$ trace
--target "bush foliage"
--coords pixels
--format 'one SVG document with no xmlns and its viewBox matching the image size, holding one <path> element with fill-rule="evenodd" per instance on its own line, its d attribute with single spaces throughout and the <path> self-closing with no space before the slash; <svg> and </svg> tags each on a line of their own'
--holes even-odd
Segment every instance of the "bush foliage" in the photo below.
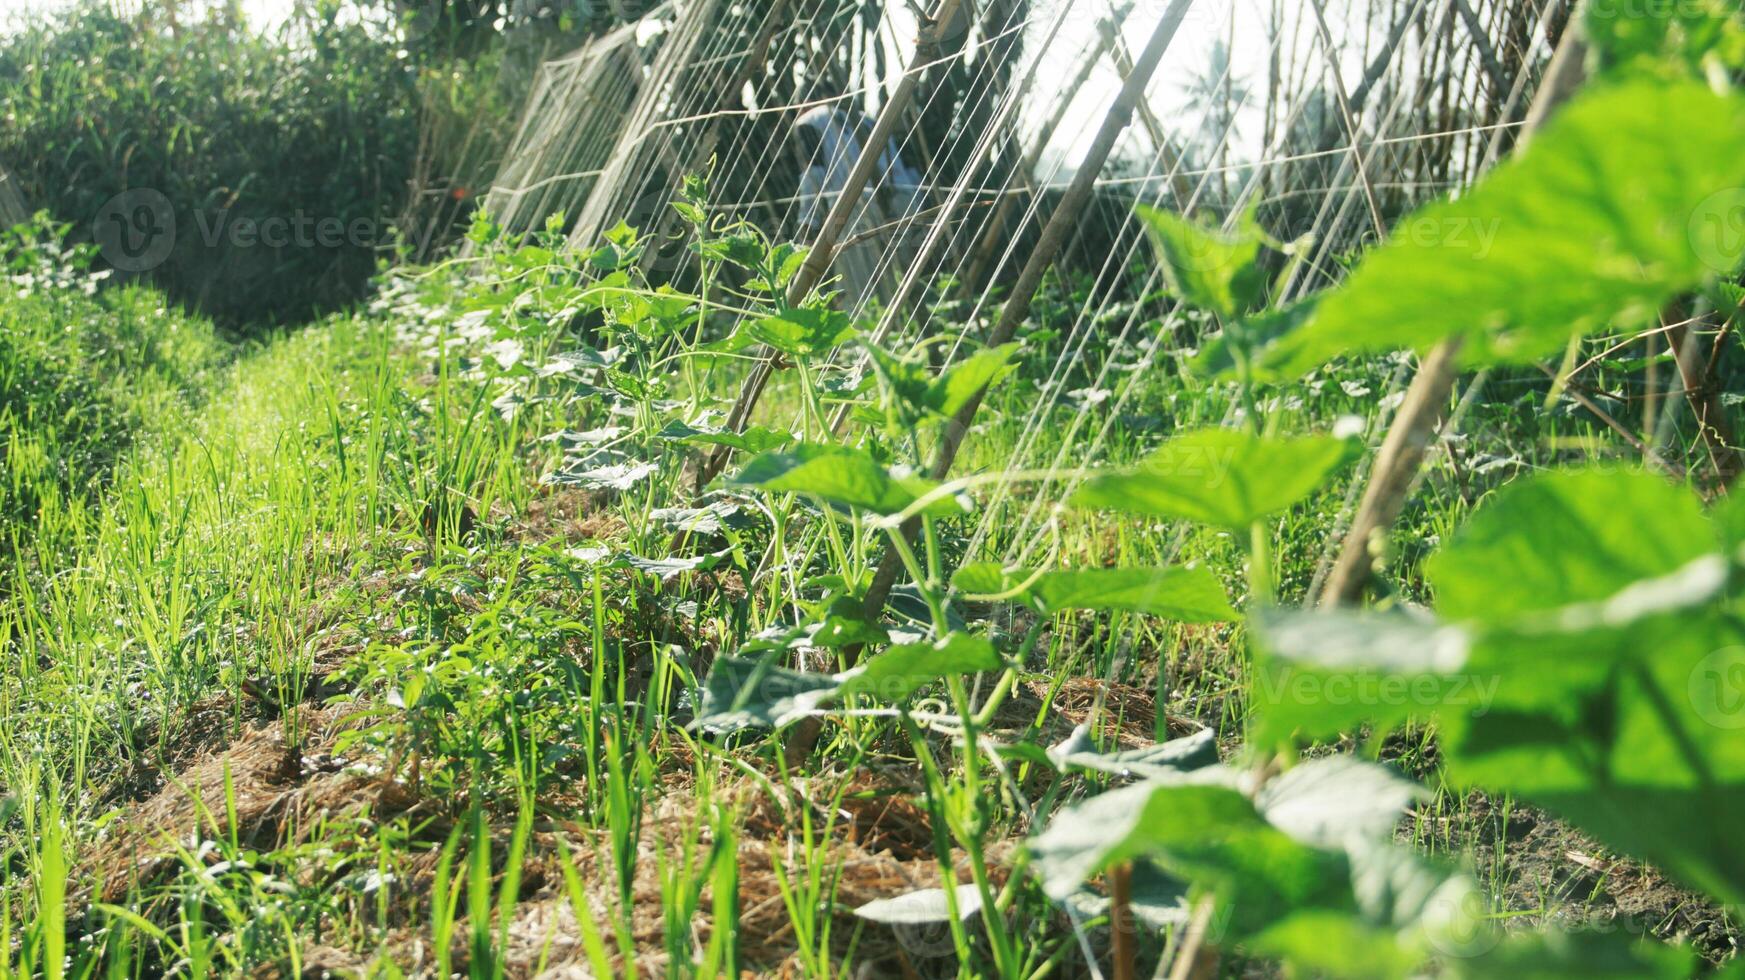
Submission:
<svg viewBox="0 0 1745 980">
<path fill-rule="evenodd" d="M 30 206 L 49 210 L 87 241 L 106 203 L 125 190 L 153 189 L 165 195 L 175 210 L 175 250 L 149 274 L 169 295 L 233 327 L 297 321 L 361 295 L 391 239 L 389 223 L 404 201 L 419 142 L 415 66 L 381 22 L 332 6 L 269 34 L 254 34 L 221 16 L 177 24 L 166 19 L 117 17 L 100 4 L 87 4 L 29 28 L 0 44 L 0 158 L 19 180 Z M 236 247 L 239 228 L 277 218 L 289 224 L 290 238 Z M 324 218 L 339 236 L 318 234 Z"/>
</svg>

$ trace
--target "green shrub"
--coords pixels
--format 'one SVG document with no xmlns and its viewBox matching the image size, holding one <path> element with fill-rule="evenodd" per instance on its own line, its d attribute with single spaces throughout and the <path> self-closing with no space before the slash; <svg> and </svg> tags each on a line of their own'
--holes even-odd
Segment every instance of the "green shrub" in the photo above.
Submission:
<svg viewBox="0 0 1745 980">
<path fill-rule="evenodd" d="M 65 226 L 51 226 L 39 218 L 37 225 L 19 227 L 0 236 L 0 259 L 7 275 L 0 292 L 0 472 L 0 555 L 65 509 L 69 499 L 86 498 L 102 485 L 123 450 L 149 432 L 158 431 L 203 389 L 206 374 L 222 360 L 228 348 L 216 336 L 210 324 L 166 305 L 162 294 L 136 287 L 97 289 L 103 273 L 89 273 L 90 247 L 64 248 L 59 242 Z"/>
<path fill-rule="evenodd" d="M 334 4 L 269 36 L 251 34 L 220 17 L 174 25 L 147 17 L 119 18 L 100 5 L 90 3 L 0 42 L 0 159 L 15 173 L 30 204 L 72 223 L 79 239 L 102 241 L 102 229 L 133 218 L 134 202 L 119 210 L 112 203 L 123 191 L 159 191 L 172 214 L 150 214 L 152 229 L 175 227 L 169 254 L 144 271 L 174 299 L 233 326 L 295 322 L 361 296 L 377 267 L 378 255 L 392 244 L 390 221 L 402 208 L 418 145 L 414 67 L 381 20 Z"/>
</svg>

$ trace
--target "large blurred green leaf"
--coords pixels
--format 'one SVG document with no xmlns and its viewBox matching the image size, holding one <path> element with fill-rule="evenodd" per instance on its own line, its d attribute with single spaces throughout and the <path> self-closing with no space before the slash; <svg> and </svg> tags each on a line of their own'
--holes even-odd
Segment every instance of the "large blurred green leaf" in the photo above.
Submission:
<svg viewBox="0 0 1745 980">
<path fill-rule="evenodd" d="M 1527 612 L 1608 598 L 1632 582 L 1666 575 L 1715 548 L 1715 537 L 1694 494 L 1648 473 L 1590 469 L 1556 472 L 1511 485 L 1480 510 L 1426 566 L 1440 613 L 1447 619 L 1497 622 Z"/>
<path fill-rule="evenodd" d="M 1593 470 L 1548 475 L 1512 486 L 1485 508 L 1430 566 L 1446 607 L 1466 618 L 1455 625 L 1355 614 L 1269 613 L 1255 620 L 1259 666 L 1255 703 L 1258 737 L 1325 736 L 1369 722 L 1385 727 L 1411 715 L 1437 724 L 1448 775 L 1455 784 L 1511 793 L 1570 820 L 1609 846 L 1652 862 L 1677 879 L 1724 901 L 1745 901 L 1745 846 L 1738 841 L 1735 815 L 1745 811 L 1745 637 L 1732 608 L 1729 565 L 1715 549 L 1720 538 L 1688 493 L 1643 474 Z"/>
<path fill-rule="evenodd" d="M 1443 707 L 1480 707 L 1490 685 L 1477 684 L 1464 672 L 1472 640 L 1463 628 L 1420 617 L 1340 611 L 1322 612 L 1263 609 L 1249 617 L 1256 651 L 1255 679 L 1250 692 L 1252 710 L 1250 737 L 1261 745 L 1273 745 L 1294 735 L 1314 739 L 1327 738 L 1369 724 L 1384 732 L 1413 717 L 1430 718 Z"/>
<path fill-rule="evenodd" d="M 1356 910 L 1308 908 L 1292 909 L 1245 942 L 1252 951 L 1284 960 L 1304 974 L 1359 978 L 1403 977 L 1416 975 L 1432 951 L 1463 953 L 1473 935 L 1482 935 L 1484 900 L 1471 879 L 1427 860 L 1408 847 L 1394 845 L 1385 840 L 1368 838 L 1350 842 L 1347 851 L 1350 891 Z"/>
<path fill-rule="evenodd" d="M 1468 957 L 1451 957 L 1445 962 L 1452 977 L 1480 980 L 1503 977 L 1513 980 L 1584 980 L 1613 977 L 1635 980 L 1689 980 L 1696 961 L 1692 951 L 1640 938 L 1629 932 L 1568 933 L 1558 930 L 1512 935 L 1487 951 Z"/>
<path fill-rule="evenodd" d="M 1599 68 L 1609 73 L 1706 79 L 1710 64 L 1737 71 L 1745 62 L 1745 11 L 1738 0 L 1642 0 L 1632 3 L 1605 1 L 1583 4 L 1583 28 Z"/>
<path fill-rule="evenodd" d="M 1242 529 L 1262 517 L 1286 508 L 1319 489 L 1330 475 L 1353 459 L 1358 447 L 1349 440 L 1320 436 L 1263 438 L 1246 432 L 1214 428 L 1197 430 L 1175 437 L 1133 469 L 1093 476 L 1072 496 L 1071 503 L 1079 508 L 1116 510 Z"/>
<path fill-rule="evenodd" d="M 1217 897 L 1225 942 L 1253 943 L 1258 950 L 1283 955 L 1331 976 L 1405 976 L 1426 958 L 1429 943 L 1463 913 L 1462 897 L 1472 889 L 1469 880 L 1436 868 L 1391 843 L 1391 829 L 1419 790 L 1386 769 L 1345 757 L 1309 761 L 1273 781 L 1252 800 L 1243 790 L 1247 778 L 1223 766 L 1159 773 L 1154 779 L 1104 793 L 1058 813 L 1027 845 L 1046 892 L 1060 900 L 1070 896 L 1079 882 L 1119 862 L 1144 858 Z M 1338 948 L 1326 948 L 1326 937 L 1338 937 Z"/>
<path fill-rule="evenodd" d="M 1410 348 L 1425 350 L 1448 336 L 1466 337 L 1462 357 L 1469 363 L 1527 362 L 1563 349 L 1572 335 L 1644 323 L 1671 299 L 1715 275 L 1732 272 L 1745 254 L 1745 233 L 1733 220 L 1745 194 L 1745 98 L 1716 94 L 1700 83 L 1631 82 L 1594 87 L 1576 98 L 1519 154 L 1458 200 L 1431 205 L 1397 223 L 1387 244 L 1368 255 L 1346 282 L 1325 297 L 1306 326 L 1276 342 L 1262 361 L 1280 375 L 1297 376 L 1340 354 Z"/>
</svg>

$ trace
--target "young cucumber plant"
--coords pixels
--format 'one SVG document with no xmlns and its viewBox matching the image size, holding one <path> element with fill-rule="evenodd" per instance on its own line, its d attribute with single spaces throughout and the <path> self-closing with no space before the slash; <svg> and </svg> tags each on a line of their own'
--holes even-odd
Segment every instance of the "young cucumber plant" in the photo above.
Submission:
<svg viewBox="0 0 1745 980">
<path fill-rule="evenodd" d="M 1745 637 L 1737 606 L 1744 508 L 1730 500 L 1707 516 L 1692 493 L 1644 473 L 1588 468 L 1538 477 L 1504 490 L 1427 566 L 1440 616 L 1295 612 L 1257 601 L 1248 612 L 1257 647 L 1252 734 L 1261 749 L 1335 736 L 1366 724 L 1382 732 L 1413 719 L 1435 724 L 1450 780 L 1540 804 L 1622 852 L 1644 858 L 1722 903 L 1745 899 L 1745 858 L 1732 819 L 1745 805 Z M 1745 243 L 1703 226 L 1704 209 L 1745 182 L 1745 99 L 1721 80 L 1738 66 L 1739 11 L 1721 5 L 1622 24 L 1593 15 L 1589 26 L 1604 74 L 1524 151 L 1462 198 L 1415 213 L 1337 289 L 1280 312 L 1248 317 L 1258 236 L 1213 233 L 1167 215 L 1149 216 L 1170 281 L 1180 296 L 1217 314 L 1226 329 L 1200 356 L 1200 366 L 1235 376 L 1251 406 L 1253 384 L 1296 376 L 1340 355 L 1460 341 L 1468 364 L 1532 363 L 1597 330 L 1631 327 L 1739 265 Z M 1621 938 L 1526 934 L 1504 940 L 1473 915 L 1472 886 L 1389 845 L 1394 821 L 1414 793 L 1381 768 L 1337 757 L 1302 763 L 1269 780 L 1214 766 L 1159 773 L 1061 812 L 1030 843 L 1049 894 L 1065 901 L 1087 877 L 1129 860 L 1148 862 L 1206 896 L 1222 925 L 1205 936 L 1324 975 L 1383 976 L 1416 972 L 1437 953 L 1456 975 L 1691 976 L 1693 957 L 1683 950 L 1636 946 Z M 1205 432 L 1182 435 L 1143 467 L 1091 481 L 1073 503 L 1234 526 L 1315 487 L 1341 455 L 1335 444 Z M 1190 476 L 1179 462 L 1224 444 L 1237 460 L 1227 481 Z M 1693 54 L 1691 36 L 1728 39 Z M 1485 249 L 1457 230 L 1489 229 Z M 1705 147 L 1698 161 L 1685 156 L 1692 140 Z"/>
</svg>

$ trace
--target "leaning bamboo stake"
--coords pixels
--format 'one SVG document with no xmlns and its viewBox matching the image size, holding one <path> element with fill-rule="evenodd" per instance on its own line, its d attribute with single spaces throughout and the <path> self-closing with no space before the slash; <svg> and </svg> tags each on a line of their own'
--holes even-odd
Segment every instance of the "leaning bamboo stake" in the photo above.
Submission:
<svg viewBox="0 0 1745 980">
<path fill-rule="evenodd" d="M 788 23 L 787 14 L 788 0 L 777 0 L 766 16 L 746 56 L 725 83 L 715 87 L 729 99 L 738 98 L 743 88 L 764 71 L 772 41 L 777 30 Z M 686 174 L 700 173 L 709 167 L 719 144 L 722 126 L 721 115 L 714 115 L 705 122 L 703 134 L 682 172 Z M 669 208 L 658 218 L 656 238 L 662 241 L 671 233 L 679 217 L 677 212 Z M 648 267 L 657 253 L 652 248 L 644 255 L 644 268 Z"/>
<path fill-rule="evenodd" d="M 798 306 L 824 276 L 837 252 L 838 242 L 852 215 L 860 208 L 862 192 L 870 180 L 897 125 L 913 100 L 923 71 L 935 55 L 940 35 L 953 21 L 963 0 L 941 0 L 938 8 L 923 27 L 913 57 L 898 86 L 882 109 L 853 167 L 810 248 L 806 260 L 789 285 L 787 303 Z M 741 432 L 779 361 L 779 353 L 766 349 L 744 382 L 726 420 L 727 429 Z M 705 486 L 724 466 L 732 450 L 722 446 L 701 461 L 697 472 L 696 487 Z"/>
<path fill-rule="evenodd" d="M 1009 342 L 1028 315 L 1032 299 L 1060 247 L 1079 220 L 1094 185 L 1117 140 L 1131 122 L 1136 107 L 1193 0 L 1172 0 L 1104 119 L 1082 163 L 1043 230 L 1016 283 L 987 342 L 992 348 Z M 946 424 L 930 473 L 935 480 L 945 478 L 988 390 L 984 385 Z M 880 615 L 902 565 L 896 548 L 886 552 L 863 603 L 868 618 Z M 899 532 L 912 542 L 921 525 L 918 517 L 906 521 Z"/>
<path fill-rule="evenodd" d="M 1319 602 L 1328 608 L 1360 599 L 1374 564 L 1375 542 L 1397 520 L 1427 451 L 1443 421 L 1455 381 L 1461 340 L 1457 337 L 1439 343 L 1423 359 L 1377 455 L 1370 482 L 1348 530 Z M 1560 42 L 1524 123 L 1519 145 L 1524 146 L 1547 119 L 1554 108 L 1566 100 L 1582 81 L 1585 46 L 1571 28 Z"/>
<path fill-rule="evenodd" d="M 1048 137 L 1059 127 L 1079 91 L 1087 81 L 1107 48 L 1107 38 L 1101 38 L 1096 47 L 1083 58 L 1072 76 L 1059 91 L 1051 114 L 1040 129 L 1035 145 L 1023 155 L 1016 178 L 1024 183 L 1026 190 L 1031 190 L 1030 177 L 1035 173 Z M 972 252 L 972 265 L 962 279 L 967 288 L 976 289 L 984 285 L 986 272 L 1001 244 L 1007 241 L 1006 227 L 1019 190 L 1002 191 L 999 204 Z"/>
<path fill-rule="evenodd" d="M 721 0 L 699 0 L 683 9 L 657 55 L 635 104 L 625 119 L 616 144 L 601 175 L 592 188 L 568 237 L 570 244 L 578 248 L 591 248 L 620 209 L 624 188 L 638 176 L 638 167 L 645 162 L 644 144 L 654 131 L 674 88 L 715 18 Z"/>
<path fill-rule="evenodd" d="M 1051 216 L 1012 291 L 988 344 L 993 347 L 1008 342 L 1026 317 L 1035 292 L 1070 230 L 1076 225 L 1096 180 L 1117 140 L 1132 119 L 1134 108 L 1194 0 L 1172 0 L 1135 66 L 1110 107 L 1085 158 Z M 985 385 L 948 421 L 930 473 L 936 480 L 946 476 L 986 393 Z M 902 565 L 900 554 L 894 547 L 886 551 L 862 604 L 865 616 L 874 620 L 881 615 Z M 791 729 L 783 752 L 789 766 L 796 766 L 814 747 L 823 725 L 816 717 L 807 717 Z M 898 533 L 913 542 L 921 525 L 918 517 L 904 522 Z M 843 650 L 846 660 L 858 658 L 859 646 Z"/>
<path fill-rule="evenodd" d="M 1177 211 L 1188 214 L 1192 201 L 1192 189 L 1183 171 L 1181 159 L 1169 134 L 1148 104 L 1143 99 L 1137 106 L 1138 117 L 1152 142 L 1160 161 L 1159 168 L 1167 174 Z M 1134 71 L 1130 53 L 1120 35 L 1115 18 L 1106 17 L 1099 20 L 1098 29 L 1104 45 L 1109 51 L 1119 77 L 1125 79 Z"/>
</svg>

